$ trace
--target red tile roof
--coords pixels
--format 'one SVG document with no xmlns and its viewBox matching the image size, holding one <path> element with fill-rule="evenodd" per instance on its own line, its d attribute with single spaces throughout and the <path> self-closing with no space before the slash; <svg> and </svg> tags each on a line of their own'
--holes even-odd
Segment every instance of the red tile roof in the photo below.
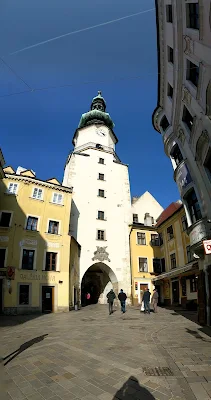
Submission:
<svg viewBox="0 0 211 400">
<path fill-rule="evenodd" d="M 182 204 L 178 202 L 173 202 L 162 212 L 157 221 L 156 227 L 160 226 L 163 223 L 169 218 L 176 212 L 183 207 L 183 204 Z"/>
</svg>

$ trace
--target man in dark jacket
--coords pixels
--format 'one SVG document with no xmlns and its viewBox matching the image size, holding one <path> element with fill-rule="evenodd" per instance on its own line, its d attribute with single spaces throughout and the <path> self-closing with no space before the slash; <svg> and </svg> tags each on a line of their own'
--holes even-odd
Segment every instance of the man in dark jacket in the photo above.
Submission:
<svg viewBox="0 0 211 400">
<path fill-rule="evenodd" d="M 125 313 L 126 309 L 125 311 L 125 305 L 127 297 L 125 293 L 124 294 L 123 289 L 121 289 L 119 294 L 118 297 L 119 300 L 121 305 L 121 309 L 122 313 Z"/>
<path fill-rule="evenodd" d="M 109 293 L 108 292 L 107 296 L 109 307 L 109 314 L 110 316 L 113 312 L 113 304 L 114 300 L 116 297 L 115 293 L 114 292 L 112 288 Z"/>
<path fill-rule="evenodd" d="M 151 292 L 150 294 L 149 289 L 146 289 L 143 296 L 144 308 L 144 313 L 149 313 L 150 315 L 150 300 Z"/>
</svg>

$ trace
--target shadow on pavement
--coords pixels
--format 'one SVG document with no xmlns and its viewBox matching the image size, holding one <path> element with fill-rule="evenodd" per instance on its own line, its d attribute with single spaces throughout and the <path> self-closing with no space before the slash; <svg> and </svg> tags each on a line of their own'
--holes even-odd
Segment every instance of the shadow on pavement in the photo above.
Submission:
<svg viewBox="0 0 211 400">
<path fill-rule="evenodd" d="M 43 316 L 43 314 L 39 313 L 35 313 L 35 314 L 17 315 L 0 315 L 0 327 L 4 327 L 13 326 L 19 325 L 39 317 Z"/>
<path fill-rule="evenodd" d="M 170 307 L 166 306 L 162 306 L 161 308 L 172 311 L 172 314 L 170 315 L 176 316 L 180 315 L 189 320 L 198 324 L 198 315 L 197 311 L 195 311 L 185 310 L 178 306 L 174 307 L 172 306 Z"/>
<path fill-rule="evenodd" d="M 186 328 L 187 333 L 188 333 L 197 339 L 199 339 L 205 342 L 211 343 L 211 340 L 207 340 L 198 333 L 200 332 L 193 330 L 188 329 L 190 328 Z"/>
<path fill-rule="evenodd" d="M 121 399 L 120 400 L 144 399 L 142 400 L 155 400 L 154 396 L 145 388 L 141 386 L 140 386 L 138 381 L 135 377 L 131 376 L 117 392 L 114 396 L 113 400 Z"/>
<path fill-rule="evenodd" d="M 49 334 L 44 334 L 44 335 L 34 338 L 29 341 L 26 342 L 19 347 L 20 348 L 16 350 L 8 355 L 2 358 L 4 362 L 7 358 L 8 359 L 4 364 L 5 366 L 15 358 L 21 353 L 36 343 L 38 343 L 42 341 Z"/>
</svg>

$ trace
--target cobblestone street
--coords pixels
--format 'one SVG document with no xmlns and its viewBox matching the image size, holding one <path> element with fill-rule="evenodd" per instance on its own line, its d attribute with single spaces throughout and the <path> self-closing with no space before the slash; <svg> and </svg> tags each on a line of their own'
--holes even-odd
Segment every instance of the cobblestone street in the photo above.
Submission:
<svg viewBox="0 0 211 400">
<path fill-rule="evenodd" d="M 32 400 L 69 400 L 73 399 L 96 400 L 127 399 L 142 399 L 146 400 L 155 399 L 163 400 L 176 399 L 198 399 L 203 400 L 211 398 L 211 338 L 203 333 L 203 328 L 171 310 L 159 309 L 159 314 L 144 315 L 136 308 L 129 308 L 123 316 L 118 308 L 110 317 L 106 306 L 97 305 L 88 307 L 77 312 L 42 315 L 25 322 L 26 317 L 3 317 L 0 330 L 1 342 L 0 355 L 4 357 L 11 355 L 4 360 L 5 366 L 1 362 L 1 384 L 7 391 L 6 399 L 21 400 L 25 399 Z M 19 349 L 19 353 L 10 354 Z"/>
</svg>

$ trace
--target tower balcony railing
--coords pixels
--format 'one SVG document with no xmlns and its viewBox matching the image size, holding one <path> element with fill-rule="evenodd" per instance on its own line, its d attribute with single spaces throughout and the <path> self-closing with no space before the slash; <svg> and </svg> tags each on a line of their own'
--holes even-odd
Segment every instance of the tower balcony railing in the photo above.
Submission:
<svg viewBox="0 0 211 400">
<path fill-rule="evenodd" d="M 203 241 L 211 239 L 211 227 L 209 222 L 208 224 L 207 218 L 201 218 L 190 226 L 187 231 L 189 235 L 191 250 L 194 253 L 200 257 L 205 254 L 204 253 Z"/>
<path fill-rule="evenodd" d="M 108 146 L 103 145 L 92 142 L 89 142 L 85 144 L 77 147 L 76 146 L 73 152 L 73 154 L 76 153 L 80 153 L 82 151 L 89 149 L 93 149 L 102 150 L 109 153 L 113 154 L 118 161 L 121 162 L 119 158 L 113 148 Z"/>
</svg>

